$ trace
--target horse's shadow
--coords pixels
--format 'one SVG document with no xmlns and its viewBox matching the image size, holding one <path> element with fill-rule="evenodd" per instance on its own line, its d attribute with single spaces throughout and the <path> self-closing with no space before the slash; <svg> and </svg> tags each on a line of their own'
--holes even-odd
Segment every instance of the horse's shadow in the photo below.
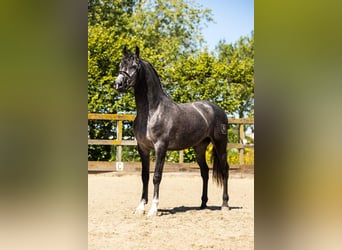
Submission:
<svg viewBox="0 0 342 250">
<path fill-rule="evenodd" d="M 190 211 L 210 210 L 213 211 L 219 211 L 221 210 L 221 206 L 207 206 L 207 207 L 203 209 L 197 206 L 181 206 L 179 207 L 175 207 L 171 209 L 158 209 L 159 214 L 160 216 L 171 215 L 179 213 L 184 213 Z M 231 206 L 230 205 L 229 210 L 241 209 L 244 207 L 235 206 Z"/>
</svg>

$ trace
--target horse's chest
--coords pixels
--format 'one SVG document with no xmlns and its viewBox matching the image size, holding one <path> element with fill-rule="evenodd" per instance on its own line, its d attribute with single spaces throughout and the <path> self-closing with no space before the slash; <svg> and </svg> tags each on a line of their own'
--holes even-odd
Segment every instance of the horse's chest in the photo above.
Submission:
<svg viewBox="0 0 342 250">
<path fill-rule="evenodd" d="M 153 147 L 154 141 L 155 143 L 157 136 L 158 138 L 158 133 L 155 133 L 159 130 L 149 125 L 143 123 L 139 123 L 137 120 L 134 124 L 134 134 L 139 144 L 142 144 L 149 147 Z"/>
<path fill-rule="evenodd" d="M 134 130 L 135 132 L 136 139 L 139 141 L 145 140 L 153 142 L 154 141 L 158 138 L 161 132 L 160 129 L 151 127 L 147 127 L 145 128 L 138 128 Z"/>
</svg>

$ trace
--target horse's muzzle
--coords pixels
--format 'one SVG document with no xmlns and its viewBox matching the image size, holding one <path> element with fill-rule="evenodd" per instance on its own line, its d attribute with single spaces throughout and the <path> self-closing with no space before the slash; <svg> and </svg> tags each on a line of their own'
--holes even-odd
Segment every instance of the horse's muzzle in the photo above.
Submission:
<svg viewBox="0 0 342 250">
<path fill-rule="evenodd" d="M 114 88 L 119 92 L 123 92 L 127 91 L 128 86 L 127 82 L 124 78 L 119 76 L 114 82 Z"/>
</svg>

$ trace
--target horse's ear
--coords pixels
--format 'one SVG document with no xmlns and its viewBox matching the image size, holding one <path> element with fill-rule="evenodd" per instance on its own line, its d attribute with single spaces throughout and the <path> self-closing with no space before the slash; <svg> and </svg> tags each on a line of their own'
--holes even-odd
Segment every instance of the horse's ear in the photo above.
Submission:
<svg viewBox="0 0 342 250">
<path fill-rule="evenodd" d="M 124 56 L 126 56 L 128 53 L 126 45 L 125 44 L 123 51 Z"/>
<path fill-rule="evenodd" d="M 136 54 L 138 58 L 139 56 L 140 50 L 138 46 L 136 46 L 135 54 Z"/>
</svg>

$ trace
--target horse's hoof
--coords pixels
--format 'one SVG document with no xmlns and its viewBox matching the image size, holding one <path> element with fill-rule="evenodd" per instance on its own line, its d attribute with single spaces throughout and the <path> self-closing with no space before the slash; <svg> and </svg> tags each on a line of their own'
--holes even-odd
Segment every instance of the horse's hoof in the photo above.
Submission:
<svg viewBox="0 0 342 250">
<path fill-rule="evenodd" d="M 158 199 L 154 199 L 152 203 L 152 205 L 148 213 L 148 215 L 149 217 L 156 216 L 158 211 L 158 203 L 159 203 Z"/>
<path fill-rule="evenodd" d="M 158 210 L 151 209 L 148 213 L 147 215 L 148 217 L 152 217 L 157 216 L 157 214 Z"/>
<path fill-rule="evenodd" d="M 151 211 L 153 212 L 149 211 L 149 213 L 147 215 L 148 217 L 152 217 L 157 216 L 157 211 Z"/>
<path fill-rule="evenodd" d="M 144 210 L 136 209 L 134 213 L 136 215 L 144 215 L 145 213 L 145 211 Z"/>
</svg>

